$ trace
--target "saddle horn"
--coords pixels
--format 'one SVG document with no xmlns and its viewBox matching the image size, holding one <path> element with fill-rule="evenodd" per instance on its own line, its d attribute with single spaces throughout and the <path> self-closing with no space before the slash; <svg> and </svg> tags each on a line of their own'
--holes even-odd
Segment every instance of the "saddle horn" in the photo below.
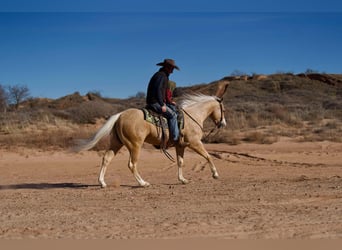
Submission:
<svg viewBox="0 0 342 250">
<path fill-rule="evenodd" d="M 221 100 L 223 96 L 227 89 L 229 85 L 229 81 L 223 80 L 224 81 L 219 81 L 218 84 L 218 88 L 216 93 L 216 97 L 220 98 Z"/>
</svg>

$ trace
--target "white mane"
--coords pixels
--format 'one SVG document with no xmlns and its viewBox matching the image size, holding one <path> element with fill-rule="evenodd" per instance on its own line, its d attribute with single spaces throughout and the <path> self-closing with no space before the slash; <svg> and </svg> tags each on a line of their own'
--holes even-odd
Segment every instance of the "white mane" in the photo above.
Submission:
<svg viewBox="0 0 342 250">
<path fill-rule="evenodd" d="M 180 102 L 179 106 L 182 108 L 191 106 L 191 105 L 199 103 L 203 103 L 204 102 L 216 100 L 217 97 L 213 96 L 210 96 L 202 94 L 184 94 L 181 99 Z"/>
</svg>

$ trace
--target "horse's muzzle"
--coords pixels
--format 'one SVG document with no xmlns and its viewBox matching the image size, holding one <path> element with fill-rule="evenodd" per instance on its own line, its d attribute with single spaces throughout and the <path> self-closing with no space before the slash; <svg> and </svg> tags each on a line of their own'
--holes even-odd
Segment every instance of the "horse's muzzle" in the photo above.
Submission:
<svg viewBox="0 0 342 250">
<path fill-rule="evenodd" d="M 217 128 L 224 128 L 226 125 L 226 121 L 224 118 L 221 122 L 220 120 L 216 125 L 217 125 Z"/>
</svg>

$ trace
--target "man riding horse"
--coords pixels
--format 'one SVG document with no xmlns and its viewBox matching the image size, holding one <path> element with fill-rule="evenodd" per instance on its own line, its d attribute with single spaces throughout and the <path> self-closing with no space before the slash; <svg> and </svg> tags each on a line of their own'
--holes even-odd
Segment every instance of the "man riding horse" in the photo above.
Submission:
<svg viewBox="0 0 342 250">
<path fill-rule="evenodd" d="M 202 94 L 192 95 L 184 95 L 179 105 L 184 114 L 184 125 L 180 136 L 177 121 L 177 115 L 167 104 L 165 98 L 168 78 L 175 68 L 179 70 L 173 59 L 166 59 L 162 62 L 156 65 L 162 66 L 160 70 L 152 76 L 148 88 L 147 99 L 146 97 L 147 106 L 166 117 L 169 121 L 170 138 L 174 141 L 178 168 L 178 179 L 181 183 L 186 184 L 190 182 L 183 176 L 184 158 L 185 148 L 188 147 L 206 159 L 209 165 L 213 178 L 217 179 L 219 175 L 212 158 L 205 148 L 201 140 L 204 133 L 203 125 L 205 120 L 209 118 L 213 121 L 217 128 L 225 127 L 226 123 L 224 112 L 223 97 L 230 82 L 223 79 L 216 82 L 217 90 L 215 96 L 211 96 Z M 107 186 L 104 179 L 107 167 L 123 146 L 127 148 L 129 155 L 128 167 L 140 186 L 146 187 L 150 185 L 141 176 L 138 170 L 138 160 L 142 147 L 145 142 L 152 145 L 161 145 L 162 141 L 159 129 L 153 124 L 145 119 L 144 113 L 142 109 L 130 108 L 119 113 L 112 115 L 93 137 L 85 140 L 80 140 L 74 149 L 76 151 L 88 150 L 92 148 L 105 136 L 110 136 L 110 145 L 102 158 L 101 169 L 98 180 L 102 188 Z"/>
<path fill-rule="evenodd" d="M 146 102 L 147 106 L 146 107 L 163 116 L 167 119 L 170 134 L 171 144 L 177 144 L 185 147 L 185 143 L 181 138 L 178 126 L 177 119 L 177 114 L 174 109 L 168 106 L 166 102 L 166 97 L 167 89 L 169 81 L 169 75 L 172 74 L 174 69 L 180 70 L 179 68 L 175 63 L 174 59 L 166 59 L 156 65 L 161 66 L 158 72 L 155 73 L 150 80 L 149 85 L 148 83 Z"/>
</svg>

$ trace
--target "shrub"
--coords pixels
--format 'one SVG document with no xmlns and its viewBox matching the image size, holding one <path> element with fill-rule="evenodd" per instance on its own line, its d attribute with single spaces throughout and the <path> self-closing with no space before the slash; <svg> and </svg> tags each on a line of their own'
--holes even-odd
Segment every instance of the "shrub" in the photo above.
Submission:
<svg viewBox="0 0 342 250">
<path fill-rule="evenodd" d="M 70 114 L 70 117 L 75 123 L 79 123 L 84 124 L 89 123 L 93 124 L 96 123 L 96 119 L 101 118 L 107 118 L 107 117 L 112 115 L 117 112 L 117 109 L 112 105 L 108 103 L 101 101 L 90 101 L 88 102 L 83 103 L 80 105 L 66 110 L 66 114 Z"/>
</svg>

